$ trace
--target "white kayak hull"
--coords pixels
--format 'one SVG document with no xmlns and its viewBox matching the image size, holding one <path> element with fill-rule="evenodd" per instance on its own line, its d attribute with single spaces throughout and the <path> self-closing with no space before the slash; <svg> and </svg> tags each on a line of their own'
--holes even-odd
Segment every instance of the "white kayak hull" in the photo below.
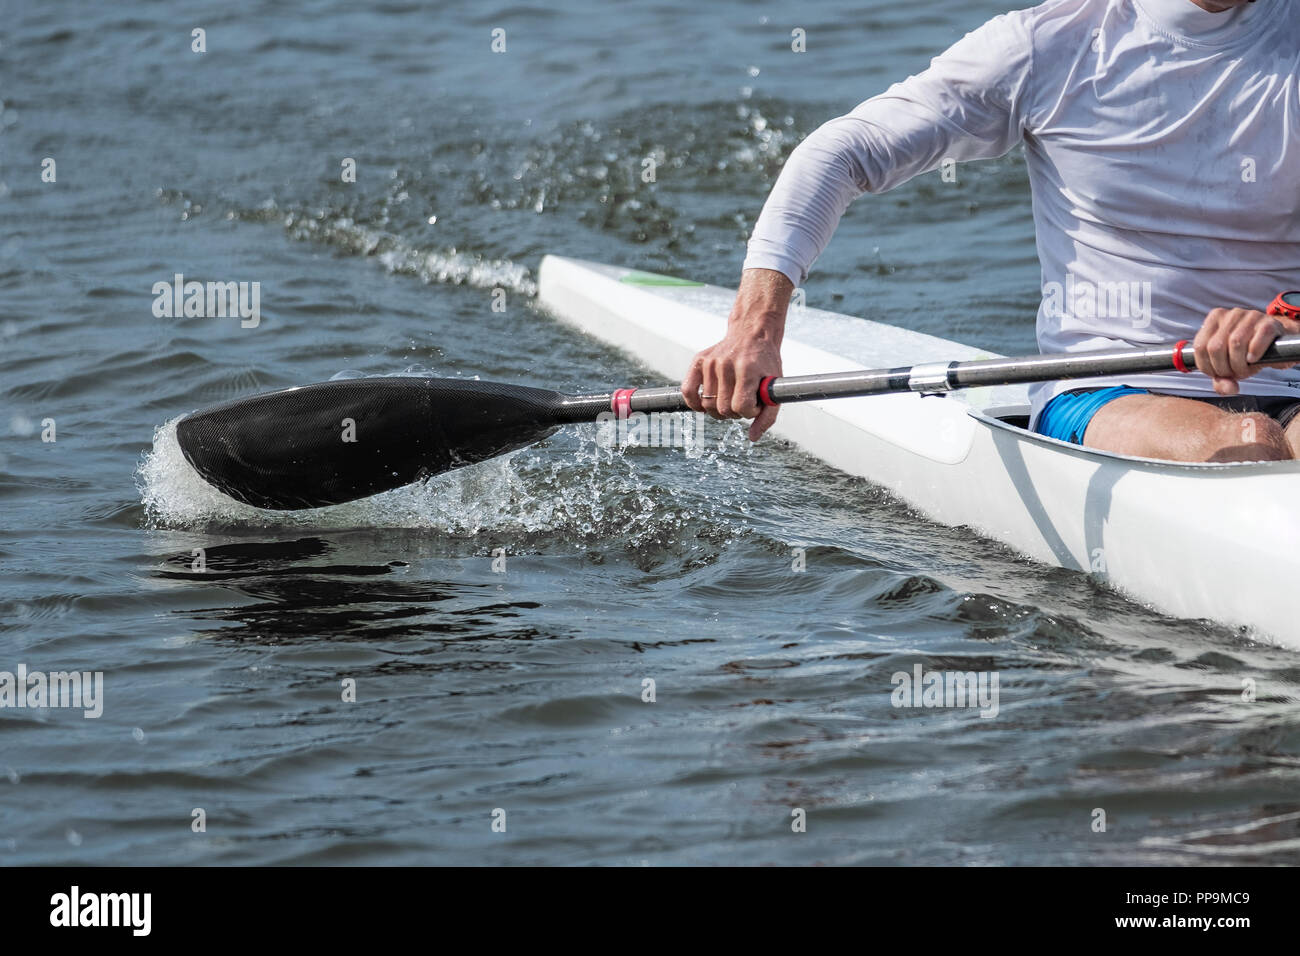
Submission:
<svg viewBox="0 0 1300 956">
<path fill-rule="evenodd" d="M 1029 413 L 1025 387 L 957 391 L 942 399 L 907 393 L 784 406 L 773 432 L 839 469 L 883 486 L 926 515 L 947 525 L 968 527 L 1043 563 L 1091 573 L 1136 600 L 1171 615 L 1249 628 L 1254 635 L 1300 649 L 1300 616 L 1289 607 L 1289 595 L 1300 579 L 1300 463 L 1179 464 L 1100 453 L 1032 434 L 999 418 Z M 682 379 L 694 354 L 721 339 L 735 291 L 549 255 L 541 263 L 538 300 L 555 316 L 634 356 L 669 382 Z M 782 353 L 786 376 L 990 356 L 968 346 L 854 317 L 810 309 L 792 309 Z"/>
</svg>

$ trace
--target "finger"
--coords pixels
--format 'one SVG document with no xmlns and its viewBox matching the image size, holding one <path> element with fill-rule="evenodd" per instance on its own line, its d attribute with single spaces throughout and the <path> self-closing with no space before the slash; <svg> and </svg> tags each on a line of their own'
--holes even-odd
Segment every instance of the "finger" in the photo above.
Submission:
<svg viewBox="0 0 1300 956">
<path fill-rule="evenodd" d="M 734 364 L 729 361 L 719 362 L 717 385 L 716 393 L 718 413 L 719 417 L 728 419 L 738 417 L 733 407 L 736 376 Z"/>
<path fill-rule="evenodd" d="M 1227 337 L 1227 357 L 1232 378 L 1240 379 L 1249 377 L 1252 373 L 1247 357 L 1248 348 L 1253 334 L 1253 324 L 1243 314 L 1237 314 L 1232 328 Z"/>
<path fill-rule="evenodd" d="M 1240 389 L 1236 380 L 1232 378 L 1216 377 L 1213 380 L 1214 389 L 1220 396 L 1229 397 L 1239 394 Z"/>
<path fill-rule="evenodd" d="M 766 431 L 775 423 L 780 406 L 764 406 L 759 414 L 754 419 L 749 428 L 748 437 L 751 442 L 757 442 Z"/>
<path fill-rule="evenodd" d="M 737 377 L 732 400 L 732 408 L 738 417 L 752 419 L 759 415 L 763 407 L 759 402 L 757 396 L 758 385 L 760 380 L 748 367 L 739 367 L 737 371 Z"/>
<path fill-rule="evenodd" d="M 717 361 L 713 359 L 707 359 L 702 365 L 703 378 L 702 382 L 701 407 L 704 412 L 715 418 L 720 418 L 717 405 L 718 390 Z"/>
<path fill-rule="evenodd" d="M 1200 372 L 1213 376 L 1214 370 L 1210 361 L 1210 344 L 1216 333 L 1224 310 L 1216 309 L 1209 313 L 1193 340 L 1196 366 Z"/>
<path fill-rule="evenodd" d="M 1282 328 L 1279 322 L 1262 322 L 1255 330 L 1247 344 L 1246 355 L 1247 362 L 1253 365 L 1281 333 Z"/>
<path fill-rule="evenodd" d="M 1203 363 L 1198 356 L 1198 368 L 1215 378 L 1231 378 L 1231 364 L 1228 358 L 1228 347 L 1226 334 L 1220 331 L 1209 337 L 1203 350 Z"/>
<path fill-rule="evenodd" d="M 701 366 L 701 359 L 697 356 L 693 362 L 682 384 L 681 390 L 685 402 L 692 411 L 699 412 L 705 411 L 700 396 L 700 389 L 703 382 L 703 374 Z"/>
</svg>

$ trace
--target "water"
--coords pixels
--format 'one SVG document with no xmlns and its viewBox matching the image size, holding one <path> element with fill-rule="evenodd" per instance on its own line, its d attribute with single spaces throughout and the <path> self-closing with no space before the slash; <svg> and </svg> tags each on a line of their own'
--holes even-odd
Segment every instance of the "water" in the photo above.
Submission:
<svg viewBox="0 0 1300 956">
<path fill-rule="evenodd" d="M 186 411 L 241 394 L 355 373 L 478 376 L 574 390 L 644 380 L 634 361 L 555 323 L 533 305 L 538 258 L 552 251 L 734 285 L 747 232 L 784 157 L 811 129 L 910 71 L 1001 7 L 991 2 L 764 4 L 350 4 L 325 0 L 298 14 L 271 3 L 233 3 L 198 14 L 166 4 L 9 4 L 1 21 L 0 225 L 0 669 L 103 671 L 104 716 L 57 709 L 0 711 L 0 863 L 42 863 L 1272 863 L 1297 860 L 1297 657 L 1215 626 L 1160 617 L 1068 572 L 1043 568 L 971 535 L 924 522 L 886 495 L 773 442 L 750 449 L 735 433 L 716 455 L 599 448 L 590 429 L 572 429 L 510 458 L 332 511 L 272 516 L 233 506 L 185 471 L 168 425 Z M 807 289 L 809 302 L 1010 352 L 1030 351 L 1037 274 L 1023 161 L 1015 155 L 962 169 L 955 186 L 931 176 L 854 207 Z M 999 716 L 891 707 L 892 674 L 926 670 L 997 670 L 1002 684 Z M 261 320 L 154 317 L 152 287 L 179 272 L 188 279 L 261 282 Z M 806 29 L 808 53 L 790 52 L 792 28 Z M 207 53 L 190 52 L 192 28 L 206 29 Z M 808 833 L 791 833 L 792 809 L 808 812 Z M 40 181 L 42 158 L 56 159 L 57 183 Z M 656 183 L 640 182 L 643 158 L 656 159 Z M 506 53 L 489 51 L 494 28 L 506 29 Z M 344 159 L 357 161 L 357 182 L 340 181 Z M 1108 832 L 1093 833 L 1094 808 L 1106 810 Z"/>
</svg>

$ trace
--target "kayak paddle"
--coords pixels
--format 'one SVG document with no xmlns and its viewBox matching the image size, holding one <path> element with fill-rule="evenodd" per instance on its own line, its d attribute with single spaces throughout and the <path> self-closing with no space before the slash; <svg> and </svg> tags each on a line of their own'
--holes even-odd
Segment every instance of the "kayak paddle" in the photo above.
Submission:
<svg viewBox="0 0 1300 956">
<path fill-rule="evenodd" d="M 633 413 L 688 411 L 678 385 L 575 396 L 538 388 L 473 380 L 408 377 L 383 377 L 340 380 L 276 391 L 231 401 L 181 418 L 176 435 L 185 458 L 205 480 L 229 496 L 260 508 L 284 510 L 334 505 L 375 494 L 537 443 L 565 424 L 596 421 L 606 412 L 624 418 Z M 936 395 L 957 388 L 1006 385 L 1128 373 L 1194 370 L 1194 350 L 1187 340 L 1170 346 L 926 364 L 895 368 L 764 379 L 759 387 L 760 402 L 769 405 L 910 391 Z M 1279 338 L 1255 364 L 1300 360 L 1299 335 Z"/>
</svg>

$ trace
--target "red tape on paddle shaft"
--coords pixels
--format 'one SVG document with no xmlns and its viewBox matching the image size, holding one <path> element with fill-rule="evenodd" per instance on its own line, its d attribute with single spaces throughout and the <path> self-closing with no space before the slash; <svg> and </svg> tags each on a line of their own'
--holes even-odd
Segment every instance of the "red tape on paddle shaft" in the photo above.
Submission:
<svg viewBox="0 0 1300 956">
<path fill-rule="evenodd" d="M 1179 371 L 1185 373 L 1190 373 L 1191 369 L 1186 366 L 1182 354 L 1183 348 L 1187 345 L 1189 340 L 1181 340 L 1175 346 L 1173 352 L 1173 363 L 1175 368 Z"/>
<path fill-rule="evenodd" d="M 770 396 L 770 386 L 777 376 L 769 376 L 762 379 L 759 385 L 758 394 L 760 401 L 766 406 L 776 406 L 778 403 Z"/>
<path fill-rule="evenodd" d="M 613 394 L 611 402 L 611 409 L 619 419 L 625 419 L 629 417 L 631 412 L 630 403 L 632 395 L 638 389 L 632 388 L 617 389 Z"/>
</svg>

